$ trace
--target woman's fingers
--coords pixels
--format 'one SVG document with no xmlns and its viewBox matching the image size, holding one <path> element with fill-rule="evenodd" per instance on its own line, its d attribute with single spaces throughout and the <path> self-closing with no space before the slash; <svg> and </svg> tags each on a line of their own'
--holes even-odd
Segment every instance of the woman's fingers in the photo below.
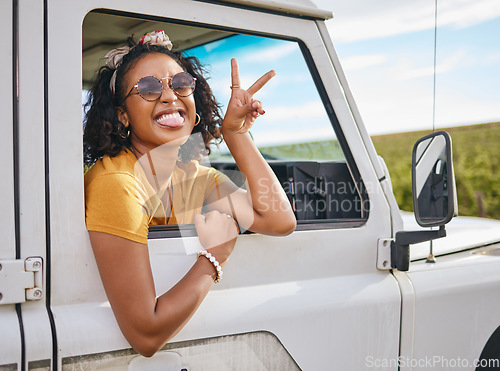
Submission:
<svg viewBox="0 0 500 371">
<path fill-rule="evenodd" d="M 194 223 L 196 228 L 201 227 L 202 224 L 205 224 L 206 220 L 205 216 L 201 214 L 196 214 L 194 217 Z"/>
<path fill-rule="evenodd" d="M 231 88 L 240 88 L 240 84 L 239 69 L 238 64 L 235 58 L 232 58 L 231 61 L 231 81 L 232 83 Z"/>
<path fill-rule="evenodd" d="M 265 74 L 254 83 L 247 91 L 252 95 L 254 94 L 262 88 L 270 79 L 276 75 L 276 73 L 273 69 Z"/>
<path fill-rule="evenodd" d="M 229 215 L 215 210 L 203 215 L 196 215 L 194 219 L 195 225 L 200 242 L 206 249 L 231 241 L 237 237 L 239 230 L 236 226 L 234 219 Z"/>
<path fill-rule="evenodd" d="M 241 133 L 246 133 L 251 127 L 258 116 L 265 114 L 263 107 L 261 102 L 253 99 L 253 95 L 261 89 L 277 73 L 273 70 L 268 72 L 258 79 L 247 91 L 240 87 L 240 77 L 238 64 L 235 58 L 231 58 L 231 84 L 232 91 L 231 96 L 226 113 L 223 126 L 228 132 Z"/>
<path fill-rule="evenodd" d="M 260 101 L 256 100 L 252 102 L 252 108 L 255 116 L 255 114 L 258 115 L 256 116 L 265 114 L 265 110 L 263 109 L 262 104 Z"/>
<path fill-rule="evenodd" d="M 276 75 L 276 72 L 273 70 L 271 70 L 258 79 L 247 91 L 249 94 L 253 95 L 261 89 L 270 79 Z M 236 59 L 232 57 L 231 62 L 231 79 L 232 83 L 231 88 L 241 88 L 240 83 L 239 67 Z"/>
</svg>

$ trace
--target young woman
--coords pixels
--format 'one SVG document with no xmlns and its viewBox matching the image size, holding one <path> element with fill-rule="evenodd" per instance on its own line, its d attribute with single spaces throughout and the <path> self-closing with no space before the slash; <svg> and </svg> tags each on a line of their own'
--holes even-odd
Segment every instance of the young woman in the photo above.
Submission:
<svg viewBox="0 0 500 371">
<path fill-rule="evenodd" d="M 261 103 L 252 97 L 276 74 L 272 70 L 260 78 L 247 91 L 240 87 L 237 60 L 231 60 L 232 94 L 223 120 L 219 113 L 219 107 L 202 73 L 198 59 L 169 51 L 172 45 L 163 31 L 156 31 L 143 37 L 137 44 L 112 50 L 107 56 L 107 65 L 99 70 L 89 99 L 84 136 L 85 162 L 93 167 L 85 174 L 86 220 L 92 246 L 104 287 L 120 328 L 132 347 L 142 355 L 151 356 L 179 331 L 194 313 L 213 284 L 222 278 L 222 269 L 234 247 L 240 226 L 255 232 L 271 235 L 287 235 L 295 229 L 296 222 L 288 201 L 276 177 L 253 143 L 248 131 L 257 117 L 265 113 Z M 160 296 L 156 297 L 149 259 L 147 242 L 148 226 L 154 224 L 185 224 L 194 223 L 201 244 L 204 248 L 193 266 L 174 287 Z M 239 189 L 226 176 L 212 168 L 201 166 L 198 161 L 200 147 L 192 138 L 202 138 L 201 147 L 208 152 L 210 141 L 222 137 L 230 150 L 240 171 L 246 176 L 246 190 Z"/>
</svg>

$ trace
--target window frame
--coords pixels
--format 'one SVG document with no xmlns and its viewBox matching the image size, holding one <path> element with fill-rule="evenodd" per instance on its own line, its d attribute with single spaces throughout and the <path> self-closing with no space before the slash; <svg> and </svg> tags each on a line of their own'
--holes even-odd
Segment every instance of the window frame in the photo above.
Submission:
<svg viewBox="0 0 500 371">
<path fill-rule="evenodd" d="M 89 11 L 85 17 L 92 13 L 96 13 L 108 15 L 125 17 L 154 22 L 169 23 L 177 25 L 182 25 L 232 33 L 262 37 L 294 42 L 298 45 L 323 105 L 337 140 L 342 151 L 352 180 L 355 185 L 360 199 L 362 217 L 358 219 L 331 219 L 297 220 L 296 231 L 303 231 L 332 229 L 359 228 L 366 224 L 370 213 L 370 202 L 369 195 L 345 136 L 336 113 L 331 102 L 320 74 L 315 64 L 311 53 L 303 40 L 293 37 L 243 29 L 228 27 L 154 15 L 132 13 L 132 12 L 100 8 Z M 196 236 L 194 224 L 184 224 L 182 225 L 161 225 L 149 226 L 148 239 L 157 239 Z"/>
</svg>

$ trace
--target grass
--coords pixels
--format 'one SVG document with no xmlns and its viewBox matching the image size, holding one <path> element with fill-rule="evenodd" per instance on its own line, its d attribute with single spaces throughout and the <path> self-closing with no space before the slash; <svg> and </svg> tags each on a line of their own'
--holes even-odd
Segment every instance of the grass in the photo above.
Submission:
<svg viewBox="0 0 500 371">
<path fill-rule="evenodd" d="M 328 141 L 316 141 L 268 147 L 260 147 L 259 150 L 267 155 L 279 158 L 288 158 L 308 160 L 318 160 L 316 161 L 326 160 L 337 161 L 345 159 L 339 144 L 337 141 L 330 140 Z"/>
</svg>

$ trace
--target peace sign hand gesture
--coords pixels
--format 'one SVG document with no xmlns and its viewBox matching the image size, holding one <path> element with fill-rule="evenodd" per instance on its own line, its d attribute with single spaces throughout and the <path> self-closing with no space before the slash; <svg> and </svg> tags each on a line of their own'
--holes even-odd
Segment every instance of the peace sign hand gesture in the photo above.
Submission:
<svg viewBox="0 0 500 371">
<path fill-rule="evenodd" d="M 233 57 L 231 64 L 232 91 L 222 126 L 223 133 L 247 133 L 252 126 L 255 120 L 259 115 L 263 115 L 265 112 L 260 101 L 254 100 L 253 95 L 258 91 L 276 74 L 274 70 L 269 71 L 260 78 L 247 90 L 240 88 L 240 79 L 237 61 Z"/>
</svg>

